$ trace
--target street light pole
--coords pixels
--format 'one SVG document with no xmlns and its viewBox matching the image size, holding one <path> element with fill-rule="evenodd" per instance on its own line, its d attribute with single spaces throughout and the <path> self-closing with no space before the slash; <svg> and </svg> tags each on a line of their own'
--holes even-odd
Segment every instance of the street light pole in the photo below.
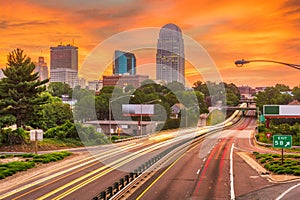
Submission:
<svg viewBox="0 0 300 200">
<path fill-rule="evenodd" d="M 109 133 L 110 143 L 111 141 L 111 98 L 109 101 Z"/>
<path fill-rule="evenodd" d="M 282 62 L 270 60 L 247 60 L 241 59 L 243 60 L 239 60 L 235 61 L 235 65 L 238 67 L 242 67 L 245 64 L 247 64 L 251 62 L 267 62 L 279 64 L 284 65 L 300 70 L 300 65 L 296 64 L 293 64 Z"/>
</svg>

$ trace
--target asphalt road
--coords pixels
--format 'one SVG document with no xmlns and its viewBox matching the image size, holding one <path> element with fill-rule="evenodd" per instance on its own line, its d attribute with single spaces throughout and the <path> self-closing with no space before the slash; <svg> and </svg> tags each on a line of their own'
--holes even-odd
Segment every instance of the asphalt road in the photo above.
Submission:
<svg viewBox="0 0 300 200">
<path fill-rule="evenodd" d="M 255 151 L 264 152 L 270 151 L 256 146 L 250 138 L 255 126 L 255 119 L 251 118 L 243 118 L 237 126 L 228 130 L 219 131 L 213 135 L 208 137 L 204 141 L 194 144 L 190 144 L 181 155 L 164 167 L 159 170 L 148 180 L 140 184 L 139 186 L 128 199 L 226 199 L 234 198 L 239 199 L 277 199 L 297 199 L 299 191 L 298 182 L 288 183 L 274 183 L 269 181 L 268 177 L 262 176 L 241 158 L 238 153 Z M 94 148 L 89 148 L 90 154 L 83 158 L 59 167 L 54 167 L 48 171 L 33 176 L 26 180 L 22 180 L 9 188 L 0 192 L 0 199 L 91 199 L 112 184 L 117 181 L 130 171 L 132 171 L 146 161 L 172 145 L 178 143 L 188 137 L 189 134 L 193 135 L 192 129 L 175 136 L 171 134 L 154 136 L 148 140 L 140 140 Z M 233 175 L 229 174 L 232 169 Z"/>
<path fill-rule="evenodd" d="M 129 199 L 143 199 L 147 200 L 158 199 L 246 199 L 275 199 L 291 187 L 295 187 L 286 194 L 281 199 L 299 199 L 299 188 L 297 182 L 289 183 L 278 183 L 270 182 L 267 176 L 263 176 L 245 162 L 238 154 L 240 152 L 251 152 L 255 151 L 264 152 L 269 152 L 269 150 L 255 146 L 251 139 L 252 131 L 254 130 L 256 122 L 254 118 L 244 118 L 238 125 L 231 129 L 220 132 L 218 139 L 211 143 L 212 148 L 207 155 L 203 157 L 203 142 L 189 150 L 180 158 L 167 168 L 161 171 L 154 177 L 143 184 L 143 186 L 136 190 Z M 230 178 L 230 169 L 234 174 Z M 232 162 L 230 158 L 232 155 Z"/>
<path fill-rule="evenodd" d="M 169 135 L 162 136 L 158 135 L 150 138 L 151 139 L 134 141 L 112 145 L 106 145 L 99 147 L 89 149 L 90 155 L 88 153 L 86 158 L 80 159 L 57 168 L 55 166 L 48 171 L 35 175 L 26 180 L 20 180 L 10 187 L 4 190 L 1 190 L 0 199 L 84 199 L 91 199 L 109 186 L 116 182 L 126 174 L 132 171 L 148 160 L 167 148 L 171 145 L 178 143 L 185 138 L 174 138 Z"/>
</svg>

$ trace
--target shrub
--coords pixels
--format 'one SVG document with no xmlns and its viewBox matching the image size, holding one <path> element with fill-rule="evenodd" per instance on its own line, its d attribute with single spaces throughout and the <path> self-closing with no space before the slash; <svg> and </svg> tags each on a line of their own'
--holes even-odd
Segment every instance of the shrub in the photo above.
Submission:
<svg viewBox="0 0 300 200">
<path fill-rule="evenodd" d="M 261 160 L 260 161 L 261 164 L 266 163 L 266 159 L 263 159 Z"/>
<path fill-rule="evenodd" d="M 13 130 L 9 128 L 7 129 L 0 129 L 0 143 L 3 144 L 8 145 L 12 145 L 28 143 L 29 141 L 29 132 L 28 132 L 21 128 L 15 129 L 17 130 Z"/>
<path fill-rule="evenodd" d="M 294 170 L 293 174 L 296 176 L 300 176 L 300 170 Z"/>
<path fill-rule="evenodd" d="M 278 154 L 272 154 L 272 157 L 275 158 L 280 158 L 282 156 Z"/>
</svg>

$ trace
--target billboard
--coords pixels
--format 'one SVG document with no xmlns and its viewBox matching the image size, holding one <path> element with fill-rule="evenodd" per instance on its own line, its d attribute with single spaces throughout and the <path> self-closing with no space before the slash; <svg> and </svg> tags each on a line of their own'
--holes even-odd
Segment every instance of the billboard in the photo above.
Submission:
<svg viewBox="0 0 300 200">
<path fill-rule="evenodd" d="M 154 105 L 152 104 L 123 104 L 122 107 L 122 113 L 125 115 L 154 115 Z"/>
<path fill-rule="evenodd" d="M 300 116 L 300 105 L 264 105 L 263 107 L 264 115 L 267 116 Z"/>
</svg>

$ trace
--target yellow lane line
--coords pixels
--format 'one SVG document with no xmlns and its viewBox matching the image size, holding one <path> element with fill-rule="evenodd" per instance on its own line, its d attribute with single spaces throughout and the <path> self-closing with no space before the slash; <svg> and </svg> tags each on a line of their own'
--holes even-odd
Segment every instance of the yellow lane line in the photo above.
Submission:
<svg viewBox="0 0 300 200">
<path fill-rule="evenodd" d="M 73 165 L 73 166 L 77 164 L 77 163 L 81 163 L 87 160 L 89 160 L 93 159 L 93 160 L 103 153 L 110 153 L 116 151 L 115 147 L 114 149 L 109 149 L 108 151 L 105 149 L 98 150 L 101 151 L 95 154 L 92 155 L 94 156 L 90 156 L 81 160 L 73 162 L 68 164 L 54 169 L 46 172 L 48 173 L 49 174 L 50 174 L 56 171 L 59 171 L 61 169 L 66 168 Z M 30 181 L 32 179 L 36 179 L 38 177 L 43 175 L 42 173 L 41 175 L 33 177 L 30 178 L 25 181 Z M 125 147 L 125 149 L 130 146 L 132 146 L 136 143 L 131 143 L 133 144 L 129 144 L 122 146 Z M 120 146 L 121 149 L 123 147 L 121 146 Z"/>
<path fill-rule="evenodd" d="M 137 155 L 133 157 L 130 157 L 130 159 L 124 161 L 114 166 L 114 168 L 110 168 L 100 174 L 97 175 L 79 184 L 65 192 L 52 199 L 53 200 L 61 199 L 75 191 L 86 185 L 95 180 L 112 171 L 116 168 L 121 166 L 124 165 L 130 161 L 131 161 L 149 152 L 144 152 L 145 153 L 141 153 L 141 155 Z M 151 150 L 148 151 L 150 152 Z"/>
<path fill-rule="evenodd" d="M 77 173 L 81 171 L 86 169 L 87 168 L 91 167 L 99 163 L 95 161 L 95 163 L 93 163 L 84 167 L 67 174 L 64 176 L 58 177 L 60 178 L 55 179 L 52 181 L 46 183 L 39 187 L 33 189 L 25 193 L 23 193 L 15 198 L 13 199 L 15 200 L 27 195 L 35 191 L 45 187 L 60 180 Z M 107 159 L 114 157 L 112 156 Z"/>
<path fill-rule="evenodd" d="M 78 189 L 95 180 L 117 168 L 127 163 L 132 160 L 145 154 L 155 150 L 165 145 L 166 144 L 156 144 L 156 145 L 146 148 L 137 152 L 132 155 L 128 155 L 113 162 L 109 164 L 91 172 L 72 181 L 48 193 L 38 198 L 37 199 L 37 200 L 41 200 L 47 198 L 60 191 L 76 183 L 81 181 L 86 178 L 105 169 L 106 168 L 110 167 L 112 168 L 106 170 L 106 171 L 99 173 L 101 174 L 96 175 L 89 179 L 63 193 L 58 196 L 66 196 L 71 193 Z"/>
<path fill-rule="evenodd" d="M 153 181 L 142 193 L 138 196 L 136 200 L 142 199 L 141 198 L 155 183 L 167 172 L 176 164 L 179 160 L 189 152 L 198 146 L 196 144 L 195 146 L 191 148 L 183 154 L 172 163 L 168 168 Z"/>
<path fill-rule="evenodd" d="M 25 185 L 22 187 L 18 188 L 0 196 L 0 200 L 1 199 L 5 198 L 22 191 L 34 186 L 51 179 L 61 175 L 70 171 L 74 170 L 83 166 L 91 163 L 95 161 L 96 160 L 91 160 L 89 161 L 75 166 L 63 171 L 57 173 L 44 178 L 36 181 L 32 183 Z M 127 150 L 135 147 L 141 145 L 139 144 L 134 145 L 136 146 L 129 145 L 125 145 L 129 147 L 124 148 L 124 150 Z M 119 149 L 111 149 L 113 150 L 109 150 L 108 153 L 119 152 Z M 102 159 L 111 156 L 111 155 L 107 154 L 106 155 L 98 157 L 98 159 Z M 74 163 L 73 164 L 73 165 L 77 163 L 82 162 L 82 160 Z M 91 159 L 89 158 L 85 158 L 84 160 Z M 118 154 L 116 154 L 112 155 L 115 156 Z M 131 146 L 133 147 L 130 147 Z"/>
</svg>

